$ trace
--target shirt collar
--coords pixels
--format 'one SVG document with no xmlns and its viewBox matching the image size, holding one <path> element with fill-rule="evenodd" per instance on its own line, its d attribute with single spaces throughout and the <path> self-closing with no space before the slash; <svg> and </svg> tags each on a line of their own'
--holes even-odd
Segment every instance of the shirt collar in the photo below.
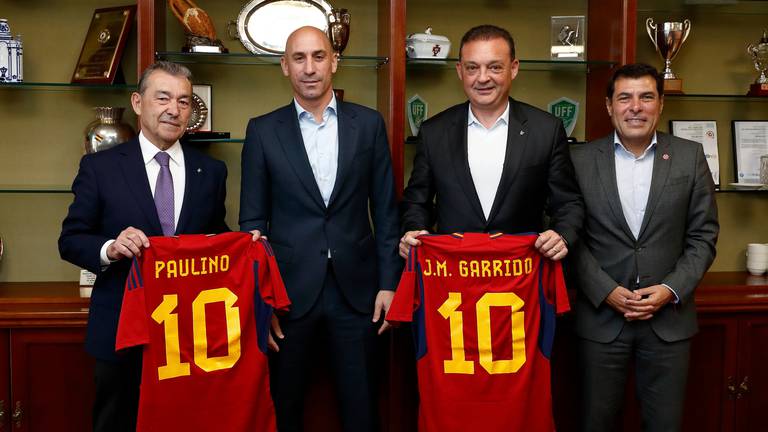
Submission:
<svg viewBox="0 0 768 432">
<path fill-rule="evenodd" d="M 147 164 L 154 159 L 155 155 L 161 150 L 156 146 L 150 142 L 148 138 L 141 131 L 139 134 L 139 141 L 144 163 Z M 169 154 L 171 161 L 180 166 L 183 155 L 183 151 L 178 140 L 164 152 Z"/>
<path fill-rule="evenodd" d="M 311 117 L 313 115 L 303 108 L 298 102 L 294 96 L 294 104 L 297 114 L 297 116 L 300 120 L 305 113 Z M 337 102 L 334 94 L 332 91 L 332 97 L 327 107 L 325 108 L 324 113 L 330 110 L 331 113 L 336 114 L 337 112 Z"/>
<path fill-rule="evenodd" d="M 496 120 L 493 125 L 490 129 L 496 126 L 499 122 L 503 122 L 503 124 L 508 125 L 509 119 L 509 111 L 510 105 L 508 101 L 506 107 L 504 111 Z M 468 108 L 468 114 L 467 125 L 470 126 L 476 124 L 484 128 L 486 127 L 474 116 L 472 111 L 471 104 Z"/>
<path fill-rule="evenodd" d="M 627 154 L 632 156 L 632 158 L 637 159 L 642 159 L 646 157 L 650 152 L 654 151 L 657 144 L 657 135 L 655 131 L 654 133 L 651 142 L 640 157 L 635 157 L 633 153 L 626 149 L 626 147 L 622 144 L 617 132 L 614 132 L 614 149 L 620 149 Z"/>
</svg>

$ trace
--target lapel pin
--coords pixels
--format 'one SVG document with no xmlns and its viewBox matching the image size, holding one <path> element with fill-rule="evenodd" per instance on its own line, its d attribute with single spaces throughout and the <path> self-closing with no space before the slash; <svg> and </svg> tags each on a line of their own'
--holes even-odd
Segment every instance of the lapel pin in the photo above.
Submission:
<svg viewBox="0 0 768 432">
<path fill-rule="evenodd" d="M 525 131 L 521 130 L 519 134 L 521 135 L 521 136 L 525 134 Z"/>
<path fill-rule="evenodd" d="M 202 172 L 202 168 L 197 168 L 197 173 L 201 173 Z"/>
<path fill-rule="evenodd" d="M 664 153 L 662 156 L 662 157 L 664 160 L 668 160 L 670 158 L 669 154 Z"/>
</svg>

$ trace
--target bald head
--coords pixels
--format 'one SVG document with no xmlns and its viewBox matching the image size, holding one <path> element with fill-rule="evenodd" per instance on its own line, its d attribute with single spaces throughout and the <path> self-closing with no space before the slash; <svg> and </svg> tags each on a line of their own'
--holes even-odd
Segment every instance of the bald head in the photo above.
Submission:
<svg viewBox="0 0 768 432">
<path fill-rule="evenodd" d="M 332 96 L 332 75 L 337 71 L 337 57 L 333 51 L 329 40 L 325 33 L 315 27 L 307 26 L 295 30 L 287 39 L 285 52 L 281 59 L 281 65 L 284 75 L 290 79 L 295 99 L 305 110 L 315 113 L 315 111 L 322 112 L 331 100 Z"/>
<path fill-rule="evenodd" d="M 332 53 L 333 51 L 331 43 L 326 34 L 326 33 L 315 27 L 311 26 L 305 26 L 297 29 L 290 34 L 286 42 L 285 55 L 290 55 L 290 53 L 305 44 L 310 43 L 318 43 L 322 45 L 328 53 Z"/>
</svg>

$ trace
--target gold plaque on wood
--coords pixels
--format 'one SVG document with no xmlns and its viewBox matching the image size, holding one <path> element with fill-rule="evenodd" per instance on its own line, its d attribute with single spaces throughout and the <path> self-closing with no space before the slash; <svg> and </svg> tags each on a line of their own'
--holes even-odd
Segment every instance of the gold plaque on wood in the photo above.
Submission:
<svg viewBox="0 0 768 432">
<path fill-rule="evenodd" d="M 136 5 L 129 5 L 95 10 L 72 79 L 72 83 L 113 84 L 118 71 L 121 57 L 136 10 Z"/>
</svg>

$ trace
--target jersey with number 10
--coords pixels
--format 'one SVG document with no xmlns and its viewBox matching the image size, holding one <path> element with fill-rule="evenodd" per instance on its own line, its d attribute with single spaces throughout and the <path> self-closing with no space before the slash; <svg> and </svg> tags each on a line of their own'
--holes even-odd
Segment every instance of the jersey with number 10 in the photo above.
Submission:
<svg viewBox="0 0 768 432">
<path fill-rule="evenodd" d="M 540 256 L 534 246 L 537 235 L 467 234 L 421 236 L 422 245 L 412 249 L 393 302 L 387 315 L 389 321 L 414 322 L 420 400 L 419 431 L 462 431 L 475 430 L 487 432 L 517 431 L 548 432 L 555 431 L 552 417 L 549 358 L 554 334 L 555 314 L 567 311 L 569 306 L 560 264 Z"/>
<path fill-rule="evenodd" d="M 270 395 L 266 349 L 272 308 L 285 309 L 290 304 L 271 249 L 266 241 L 252 242 L 250 234 L 233 232 L 213 236 L 197 235 L 175 237 L 150 237 L 150 245 L 134 263 L 127 280 L 118 329 L 116 349 L 144 345 L 137 431 L 272 431 L 276 430 L 274 408 Z"/>
</svg>

